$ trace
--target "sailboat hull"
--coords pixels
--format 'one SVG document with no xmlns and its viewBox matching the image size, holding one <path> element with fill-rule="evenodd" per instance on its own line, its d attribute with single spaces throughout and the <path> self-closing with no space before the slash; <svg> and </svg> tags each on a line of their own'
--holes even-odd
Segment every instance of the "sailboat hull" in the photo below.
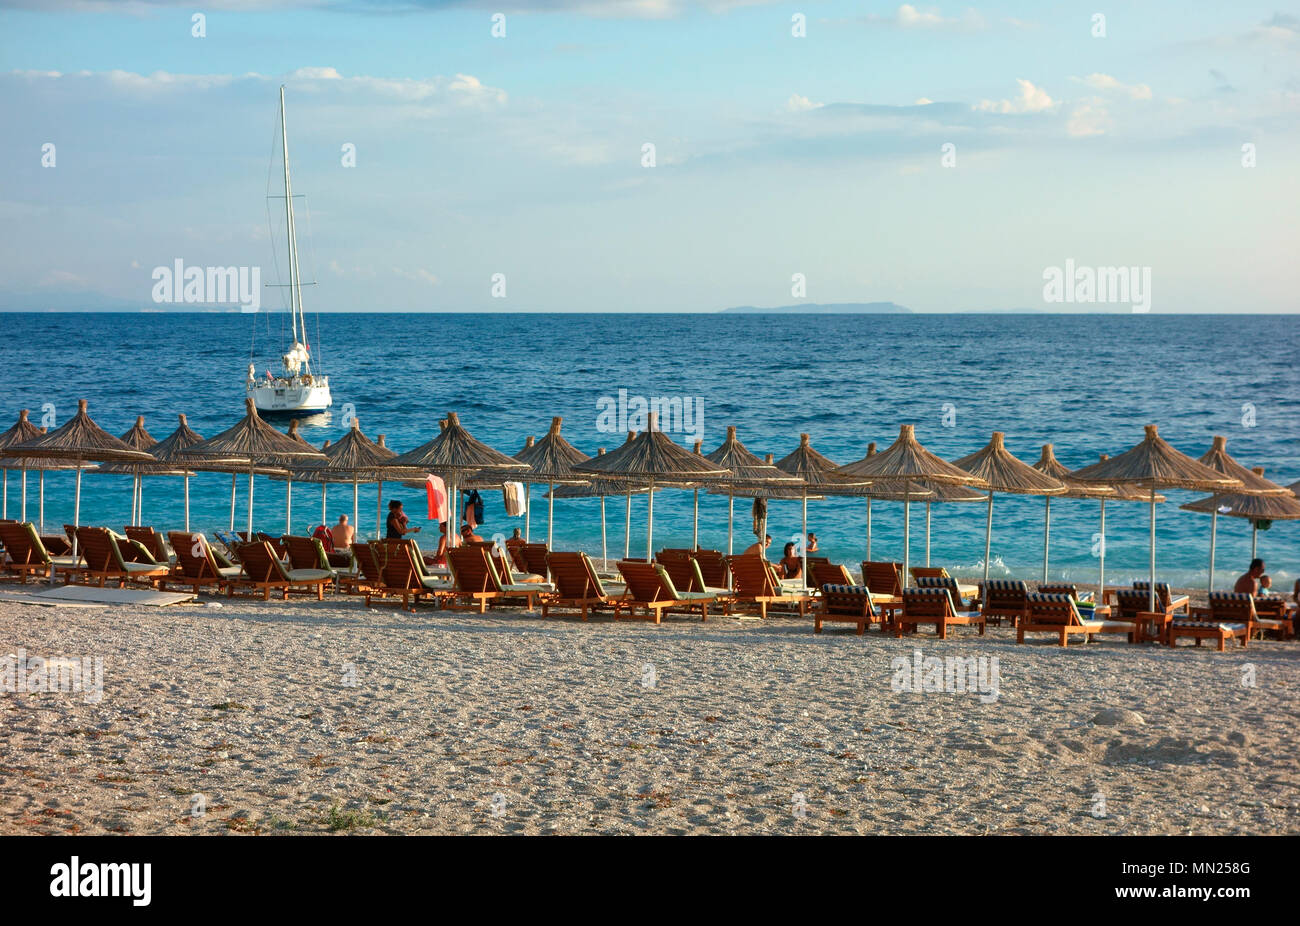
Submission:
<svg viewBox="0 0 1300 926">
<path fill-rule="evenodd" d="M 253 399 L 259 413 L 276 414 L 323 412 L 333 404 L 327 377 L 316 376 L 312 384 L 290 382 L 281 380 L 249 386 L 248 393 Z"/>
</svg>

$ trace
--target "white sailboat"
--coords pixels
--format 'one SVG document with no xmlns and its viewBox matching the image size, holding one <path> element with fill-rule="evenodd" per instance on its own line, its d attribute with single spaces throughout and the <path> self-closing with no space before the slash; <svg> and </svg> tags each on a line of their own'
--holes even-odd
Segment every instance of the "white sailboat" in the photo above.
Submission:
<svg viewBox="0 0 1300 926">
<path fill-rule="evenodd" d="M 268 372 L 259 379 L 254 362 L 249 364 L 246 385 L 247 395 L 252 398 L 259 412 L 274 414 L 322 412 L 332 405 L 328 376 L 313 372 L 302 301 L 302 282 L 300 273 L 288 150 L 284 95 L 284 87 L 280 86 L 281 133 L 284 175 L 284 193 L 289 275 L 290 309 L 292 320 L 292 343 L 280 358 L 281 370 L 277 376 Z"/>
</svg>

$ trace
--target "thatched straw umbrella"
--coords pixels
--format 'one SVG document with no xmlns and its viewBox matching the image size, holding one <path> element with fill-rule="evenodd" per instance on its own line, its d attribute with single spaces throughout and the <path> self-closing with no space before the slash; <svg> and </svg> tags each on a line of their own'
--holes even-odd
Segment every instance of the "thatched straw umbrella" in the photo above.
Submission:
<svg viewBox="0 0 1300 926">
<path fill-rule="evenodd" d="M 573 472 L 626 480 L 637 485 L 645 484 L 648 494 L 647 531 L 647 559 L 653 559 L 653 503 L 656 484 L 702 481 L 711 482 L 728 475 L 729 471 L 681 447 L 657 429 L 658 417 L 656 413 L 648 413 L 647 430 L 632 438 L 616 450 L 574 465 Z"/>
<path fill-rule="evenodd" d="M 548 505 L 547 546 L 549 550 L 553 542 L 553 513 L 554 489 L 557 484 L 580 484 L 588 480 L 585 476 L 575 473 L 573 467 L 590 459 L 588 455 L 577 449 L 561 435 L 562 417 L 555 416 L 547 433 L 541 440 L 521 451 L 515 459 L 527 464 L 526 476 L 535 482 L 548 484 Z"/>
<path fill-rule="evenodd" d="M 1129 485 L 1146 489 L 1149 494 L 1150 512 L 1150 588 L 1149 605 L 1152 610 L 1155 606 L 1156 560 L 1156 498 L 1158 489 L 1197 489 L 1209 491 L 1221 491 L 1242 486 L 1240 479 L 1227 476 L 1178 451 L 1158 435 L 1157 426 L 1146 424 L 1144 440 L 1121 455 L 1075 471 L 1074 476 L 1081 481 L 1122 486 Z"/>
<path fill-rule="evenodd" d="M 1253 471 L 1240 464 L 1226 452 L 1226 437 L 1215 435 L 1211 447 L 1198 461 L 1223 474 L 1241 480 L 1243 487 L 1233 495 L 1255 495 L 1266 496 L 1273 495 L 1292 496 L 1291 491 L 1285 487 L 1264 478 L 1261 470 Z M 1211 505 L 1209 509 L 1212 515 L 1208 575 L 1208 591 L 1214 591 L 1215 554 L 1217 529 L 1217 519 L 1221 505 Z M 1180 507 L 1188 510 L 1202 511 L 1207 509 L 1192 506 L 1199 504 L 1195 502 Z M 1230 504 L 1226 506 L 1233 510 L 1246 506 Z M 1252 559 L 1256 539 L 1252 536 Z"/>
<path fill-rule="evenodd" d="M 132 476 L 132 507 L 130 524 L 143 524 L 143 476 L 147 474 L 175 476 L 189 476 L 188 471 L 160 462 L 156 463 L 113 463 L 101 465 L 97 471 L 101 473 L 128 475 Z M 120 438 L 127 444 L 137 449 L 148 451 L 157 459 L 157 450 L 159 442 L 152 437 L 144 426 L 144 416 L 137 416 L 135 424 Z"/>
<path fill-rule="evenodd" d="M 593 477 L 589 477 L 583 483 L 558 485 L 547 493 L 547 497 L 564 498 L 587 498 L 598 497 L 600 501 L 602 545 L 602 569 L 608 570 L 605 499 L 610 496 L 627 495 L 628 505 L 625 516 L 625 558 L 630 544 L 630 501 L 632 494 L 640 494 L 648 490 L 643 487 L 634 487 L 629 482 Z M 605 456 L 605 448 L 601 447 L 597 451 L 596 457 Z"/>
<path fill-rule="evenodd" d="M 725 493 L 728 497 L 728 556 L 734 553 L 734 500 L 736 496 L 747 497 L 747 491 L 761 490 L 765 487 L 798 486 L 801 480 L 777 468 L 774 464 L 766 463 L 750 451 L 738 440 L 736 426 L 727 426 L 726 437 L 716 450 L 704 456 L 707 460 L 730 471 L 731 475 L 725 482 Z M 711 490 L 722 495 L 723 488 Z"/>
<path fill-rule="evenodd" d="M 1272 520 L 1300 520 L 1300 500 L 1286 488 L 1263 478 L 1263 468 L 1243 471 L 1241 477 L 1245 487 L 1254 491 L 1211 496 L 1182 505 L 1181 509 L 1211 514 L 1217 519 L 1217 514 L 1250 519 L 1252 527 L 1251 558 L 1257 556 L 1257 540 L 1261 522 L 1265 523 L 1265 529 Z M 1215 437 L 1216 447 L 1221 451 L 1223 438 Z M 1211 551 L 1211 592 L 1213 571 L 1213 541 Z M 1243 469 L 1233 461 L 1237 469 Z"/>
<path fill-rule="evenodd" d="M 182 451 L 203 441 L 203 437 L 190 428 L 185 414 L 178 414 L 178 427 L 169 435 L 154 445 L 150 451 L 159 462 L 164 464 L 177 462 L 177 458 Z M 190 509 L 189 480 L 192 473 L 187 469 L 182 468 L 179 472 L 183 477 L 184 489 L 184 523 L 186 532 L 190 531 Z"/>
<path fill-rule="evenodd" d="M 388 465 L 397 454 L 383 444 L 383 435 L 379 435 L 379 441 L 371 441 L 360 429 L 359 419 L 353 415 L 349 428 L 343 437 L 334 443 L 327 441 L 321 449 L 326 459 L 318 464 L 292 470 L 291 477 L 303 482 L 318 483 L 322 486 L 322 523 L 328 526 L 327 499 L 326 493 L 328 484 L 351 484 L 353 489 L 353 527 L 359 530 L 359 484 L 374 482 L 380 483 L 378 504 L 382 506 L 382 482 L 387 478 L 401 478 L 405 473 Z M 376 536 L 381 536 L 383 529 L 382 507 L 377 509 Z"/>
<path fill-rule="evenodd" d="M 802 480 L 800 487 L 802 491 L 802 512 L 801 575 L 806 585 L 808 580 L 807 555 L 807 502 L 809 494 L 820 495 L 858 495 L 870 485 L 870 480 L 844 475 L 838 465 L 811 447 L 810 436 L 801 432 L 799 446 L 775 464 L 778 469 Z"/>
<path fill-rule="evenodd" d="M 26 472 L 34 470 L 38 475 L 38 518 L 37 525 L 38 533 L 44 533 L 44 482 L 46 472 L 74 470 L 77 466 L 74 462 L 44 458 L 20 457 L 0 460 L 0 467 L 7 469 L 16 469 L 22 471 L 21 521 L 26 521 Z M 84 472 L 89 473 L 98 471 L 99 465 L 92 465 L 84 468 Z M 38 436 L 47 433 L 47 428 L 40 428 L 37 432 Z"/>
<path fill-rule="evenodd" d="M 248 512 L 247 531 L 251 537 L 254 530 L 254 476 L 256 472 L 279 471 L 315 460 L 323 460 L 324 455 L 306 442 L 282 433 L 261 419 L 251 398 L 246 398 L 246 415 L 238 423 L 213 437 L 179 451 L 176 456 L 178 460 L 192 460 L 210 469 L 234 473 L 246 471 L 248 475 Z"/>
<path fill-rule="evenodd" d="M 1106 485 L 1085 483 L 1075 479 L 1071 471 L 1067 468 L 1055 457 L 1053 444 L 1049 443 L 1042 446 L 1040 458 L 1033 466 L 1038 471 L 1063 483 L 1067 489 L 1061 497 L 1076 499 L 1099 499 L 1101 504 L 1101 524 L 1104 532 L 1105 504 L 1108 499 L 1119 497 L 1120 493 L 1116 487 Z M 1051 520 L 1050 516 L 1052 495 L 1047 495 L 1045 499 L 1043 582 L 1048 581 L 1048 569 Z"/>
<path fill-rule="evenodd" d="M 874 497 L 886 501 L 924 500 L 926 508 L 926 524 L 925 565 L 929 567 L 931 558 L 931 503 L 974 503 L 987 501 L 987 495 L 962 486 L 922 482 L 910 483 L 910 489 L 905 491 L 896 486 L 878 484 L 871 487 Z"/>
<path fill-rule="evenodd" d="M 87 414 L 87 401 L 79 400 L 77 413 L 63 425 L 51 432 L 13 446 L 8 451 L 9 455 L 68 460 L 76 464 L 74 512 L 74 528 L 79 526 L 79 514 L 82 474 L 86 462 L 148 462 L 154 459 L 148 452 L 135 449 L 103 430 Z M 74 533 L 72 556 L 77 557 L 77 545 Z"/>
<path fill-rule="evenodd" d="M 10 447 L 33 439 L 41 435 L 41 431 L 28 420 L 28 409 L 21 409 L 16 423 L 0 435 L 0 456 Z M 0 518 L 8 519 L 7 505 L 8 473 L 10 468 L 21 469 L 22 502 L 22 521 L 26 522 L 26 476 L 28 469 L 35 469 L 22 458 L 0 460 L 3 473 L 3 500 L 0 504 Z"/>
<path fill-rule="evenodd" d="M 456 546 L 458 533 L 454 528 L 457 511 L 457 482 L 467 475 L 483 470 L 503 470 L 509 472 L 524 472 L 527 465 L 478 441 L 461 425 L 456 412 L 449 412 L 444 424 L 440 422 L 440 434 L 430 441 L 389 461 L 391 467 L 436 474 L 446 478 L 450 508 L 447 534 L 449 546 Z"/>
<path fill-rule="evenodd" d="M 989 490 L 987 512 L 983 578 L 986 583 L 989 576 L 991 549 L 991 532 L 994 496 L 997 492 L 1032 495 L 1059 495 L 1067 492 L 1067 486 L 1057 479 L 1047 475 L 1022 462 L 1005 448 L 1004 432 L 994 431 L 989 444 L 975 453 L 954 461 L 955 465 L 981 478 Z M 1047 581 L 1047 551 L 1045 545 L 1043 581 Z"/>
<path fill-rule="evenodd" d="M 905 424 L 900 426 L 899 437 L 885 451 L 867 456 L 840 469 L 842 474 L 867 478 L 886 487 L 890 485 L 902 487 L 905 517 L 904 532 L 904 577 L 910 575 L 910 500 L 924 500 L 932 484 L 965 486 L 976 488 L 985 487 L 982 479 L 946 461 L 924 448 L 916 439 L 914 425 Z"/>
</svg>

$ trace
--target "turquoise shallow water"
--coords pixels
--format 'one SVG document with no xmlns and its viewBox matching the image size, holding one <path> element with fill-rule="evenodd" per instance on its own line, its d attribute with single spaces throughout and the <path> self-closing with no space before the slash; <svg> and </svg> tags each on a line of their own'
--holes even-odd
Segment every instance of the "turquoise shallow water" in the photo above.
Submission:
<svg viewBox="0 0 1300 926">
<path fill-rule="evenodd" d="M 1182 451 L 1199 457 L 1216 434 L 1227 436 L 1229 453 L 1286 485 L 1300 478 L 1300 379 L 1296 320 L 1288 316 L 1048 315 L 911 315 L 782 317 L 743 315 L 445 315 L 326 314 L 311 320 L 313 344 L 331 377 L 335 409 L 304 423 L 303 435 L 315 443 L 342 436 L 344 403 L 350 403 L 369 436 L 381 432 L 401 451 L 431 439 L 444 412 L 456 411 L 473 435 L 510 454 L 530 435 L 543 436 L 553 414 L 563 415 L 565 437 L 589 453 L 621 443 L 623 434 L 601 431 L 602 397 L 685 397 L 698 411 L 705 451 L 715 449 L 732 423 L 751 451 L 785 456 L 809 432 L 814 447 L 840 463 L 859 459 L 870 440 L 885 448 L 903 422 L 915 423 L 921 443 L 950 460 L 977 450 L 1001 429 L 1012 452 L 1031 464 L 1050 440 L 1064 465 L 1074 468 L 1132 447 L 1149 421 Z M 282 322 L 277 314 L 3 314 L 8 336 L 0 348 L 0 412 L 7 427 L 24 406 L 38 422 L 45 405 L 61 424 L 84 396 L 99 424 L 121 435 L 140 413 L 156 439 L 170 434 L 179 411 L 206 437 L 231 425 L 241 413 L 243 375 L 252 350 L 260 371 L 279 353 Z M 1041 566 L 1043 499 L 997 496 L 992 551 L 993 573 L 1036 577 Z M 1205 581 L 1209 517 L 1176 509 L 1195 493 L 1170 492 L 1158 519 L 1160 573 L 1180 585 Z M 1059 499 L 1052 506 L 1052 576 L 1095 582 L 1098 503 Z M 947 504 L 933 509 L 932 561 L 970 573 L 983 559 L 984 506 Z M 1146 574 L 1148 519 L 1141 504 L 1112 503 L 1107 506 L 1107 577 L 1117 581 Z M 809 502 L 810 525 L 831 557 L 855 564 L 865 553 L 865 503 L 859 498 Z M 128 477 L 91 474 L 84 478 L 83 521 L 122 526 L 131 508 Z M 599 502 L 565 500 L 556 504 L 556 547 L 600 551 Z M 667 490 L 655 496 L 655 547 L 690 544 L 691 492 Z M 205 474 L 191 480 L 192 525 L 206 529 L 227 525 L 230 476 Z M 1300 570 L 1300 525 L 1278 522 L 1259 539 L 1271 573 L 1288 587 Z M 145 520 L 161 527 L 181 526 L 181 480 L 155 476 L 145 481 Z M 1250 552 L 1249 523 L 1221 517 L 1217 569 L 1222 577 L 1241 571 Z M 872 554 L 901 557 L 902 505 L 876 502 Z M 285 486 L 259 478 L 255 496 L 257 525 L 266 530 L 284 530 Z M 46 527 L 72 519 L 72 476 L 54 472 L 46 482 Z M 701 541 L 725 548 L 727 500 L 701 493 Z M 299 485 L 294 487 L 294 530 L 303 531 L 320 520 L 320 487 Z M 800 531 L 798 502 L 773 501 L 768 524 L 777 544 Z M 523 524 L 505 516 L 498 493 L 487 494 L 486 534 Z M 623 501 L 607 501 L 612 554 L 622 546 Z M 924 560 L 924 505 L 913 505 L 912 561 Z M 633 502 L 632 552 L 644 552 L 645 500 Z M 330 488 L 330 519 L 351 511 L 351 487 Z M 361 528 L 374 529 L 375 489 L 361 488 Z M 737 546 L 750 543 L 748 502 L 737 502 Z M 533 537 L 545 536 L 545 509 L 534 489 Z M 412 514 L 424 508 L 419 490 L 397 489 Z M 9 516 L 17 513 L 17 473 L 9 474 Z M 245 523 L 245 486 L 240 481 L 238 522 Z M 35 476 L 29 479 L 29 516 L 35 517 Z"/>
</svg>

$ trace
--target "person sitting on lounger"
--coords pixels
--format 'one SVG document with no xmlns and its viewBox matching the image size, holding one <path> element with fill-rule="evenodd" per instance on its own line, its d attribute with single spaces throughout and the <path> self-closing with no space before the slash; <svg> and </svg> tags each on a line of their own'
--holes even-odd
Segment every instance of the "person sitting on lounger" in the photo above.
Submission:
<svg viewBox="0 0 1300 926">
<path fill-rule="evenodd" d="M 778 565 L 782 578 L 790 579 L 799 578 L 802 572 L 802 559 L 795 555 L 796 543 L 789 542 L 784 545 L 783 557 Z"/>
<path fill-rule="evenodd" d="M 474 542 L 482 542 L 483 538 L 475 533 L 470 524 L 466 523 L 461 525 L 460 531 L 462 538 L 465 543 Z"/>
<path fill-rule="evenodd" d="M 349 522 L 348 515 L 340 515 L 338 522 L 332 530 L 333 543 L 337 548 L 345 551 L 349 550 L 355 538 L 355 529 Z"/>
<path fill-rule="evenodd" d="M 772 543 L 772 536 L 769 534 L 766 535 L 762 544 L 756 542 L 744 551 L 744 555 L 757 553 L 761 556 L 765 555 L 765 549 Z"/>
<path fill-rule="evenodd" d="M 1272 588 L 1272 584 L 1271 577 L 1267 575 L 1261 575 L 1259 581 L 1259 588 L 1256 597 L 1264 598 L 1267 597 L 1274 597 L 1275 594 Z"/>
<path fill-rule="evenodd" d="M 389 511 L 386 524 L 386 539 L 402 539 L 406 533 L 417 533 L 422 529 L 418 526 L 410 527 L 408 518 L 402 508 L 402 503 L 398 500 L 392 500 L 389 504 Z"/>
<path fill-rule="evenodd" d="M 1236 593 L 1243 593 L 1253 595 L 1258 594 L 1258 579 L 1265 573 L 1265 565 L 1263 559 L 1256 558 L 1251 561 L 1248 571 L 1237 579 L 1232 590 Z"/>
</svg>

